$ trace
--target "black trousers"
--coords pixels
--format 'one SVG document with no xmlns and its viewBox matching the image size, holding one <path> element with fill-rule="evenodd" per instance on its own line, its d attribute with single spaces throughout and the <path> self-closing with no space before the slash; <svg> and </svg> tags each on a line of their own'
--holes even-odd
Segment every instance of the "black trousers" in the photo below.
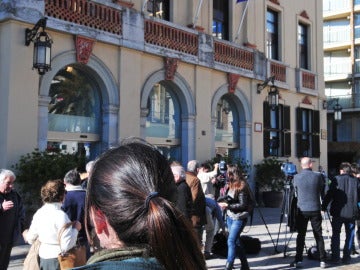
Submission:
<svg viewBox="0 0 360 270">
<path fill-rule="evenodd" d="M 13 246 L 11 242 L 10 244 L 0 244 L 0 270 L 5 270 L 7 269 L 9 264 L 12 247 Z"/>
<path fill-rule="evenodd" d="M 319 211 L 303 212 L 299 210 L 296 218 L 297 228 L 298 233 L 296 241 L 296 254 L 295 261 L 303 261 L 303 254 L 305 243 L 305 239 L 307 228 L 308 222 L 311 222 L 312 229 L 317 246 L 320 256 L 320 261 L 324 261 L 326 256 L 324 242 L 322 232 L 322 219 L 321 212 Z"/>
</svg>

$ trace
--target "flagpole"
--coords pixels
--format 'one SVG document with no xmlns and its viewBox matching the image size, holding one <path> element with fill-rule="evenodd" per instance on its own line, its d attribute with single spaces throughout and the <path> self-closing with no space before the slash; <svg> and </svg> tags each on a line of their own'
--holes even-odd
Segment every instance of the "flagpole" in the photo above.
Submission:
<svg viewBox="0 0 360 270">
<path fill-rule="evenodd" d="M 198 5 L 197 8 L 193 21 L 193 28 L 195 28 L 197 20 L 198 20 L 198 18 L 201 6 L 202 6 L 203 0 L 200 0 Z"/>
<path fill-rule="evenodd" d="M 248 7 L 248 5 L 250 1 L 251 0 L 248 0 L 244 9 L 243 14 L 238 28 L 235 38 L 236 41 L 239 37 L 240 33 L 244 20 Z"/>
</svg>

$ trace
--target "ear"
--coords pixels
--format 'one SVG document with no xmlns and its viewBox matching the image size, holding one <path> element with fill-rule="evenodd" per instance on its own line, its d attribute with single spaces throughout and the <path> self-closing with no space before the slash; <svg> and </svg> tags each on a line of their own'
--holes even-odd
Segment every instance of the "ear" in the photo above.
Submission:
<svg viewBox="0 0 360 270">
<path fill-rule="evenodd" d="M 95 209 L 91 209 L 91 217 L 93 221 L 94 227 L 97 234 L 100 234 L 107 230 L 107 222 L 106 218 L 104 214 L 101 210 Z"/>
</svg>

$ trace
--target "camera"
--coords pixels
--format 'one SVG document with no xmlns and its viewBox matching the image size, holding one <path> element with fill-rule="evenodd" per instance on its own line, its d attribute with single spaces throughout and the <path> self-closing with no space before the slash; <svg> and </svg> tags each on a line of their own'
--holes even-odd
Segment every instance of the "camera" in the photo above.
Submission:
<svg viewBox="0 0 360 270">
<path fill-rule="evenodd" d="M 227 169 L 227 165 L 225 161 L 223 161 L 223 160 L 219 162 L 219 170 L 221 174 L 225 174 Z"/>
<path fill-rule="evenodd" d="M 225 186 L 226 182 L 226 176 L 227 166 L 226 162 L 222 160 L 222 161 L 219 162 L 219 174 L 217 178 L 217 181 L 215 185 L 216 187 L 221 188 Z"/>
</svg>

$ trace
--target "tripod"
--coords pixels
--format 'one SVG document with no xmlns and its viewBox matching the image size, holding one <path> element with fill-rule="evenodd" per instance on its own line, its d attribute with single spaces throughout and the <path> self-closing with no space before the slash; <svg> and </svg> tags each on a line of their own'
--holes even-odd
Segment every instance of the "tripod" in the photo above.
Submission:
<svg viewBox="0 0 360 270">
<path fill-rule="evenodd" d="M 279 226 L 278 234 L 275 248 L 275 252 L 280 253 L 278 249 L 278 245 L 280 234 L 282 224 L 285 217 L 287 224 L 286 223 L 285 234 L 285 240 L 284 249 L 283 253 L 285 258 L 288 245 L 291 239 L 294 230 L 289 230 L 288 232 L 289 219 L 289 215 L 291 204 L 291 196 L 293 192 L 293 187 L 291 184 L 292 178 L 293 180 L 293 175 L 289 175 L 286 177 L 286 181 L 284 187 L 284 193 L 281 210 Z M 288 233 L 291 232 L 291 234 L 289 238 L 288 237 Z"/>
<path fill-rule="evenodd" d="M 261 219 L 263 222 L 268 233 L 268 235 L 269 235 L 275 249 L 275 252 L 278 252 L 276 251 L 277 249 L 276 245 L 275 243 L 270 232 L 268 227 L 266 223 L 263 215 L 260 209 L 259 208 L 257 202 L 255 207 L 257 210 Z"/>
</svg>

